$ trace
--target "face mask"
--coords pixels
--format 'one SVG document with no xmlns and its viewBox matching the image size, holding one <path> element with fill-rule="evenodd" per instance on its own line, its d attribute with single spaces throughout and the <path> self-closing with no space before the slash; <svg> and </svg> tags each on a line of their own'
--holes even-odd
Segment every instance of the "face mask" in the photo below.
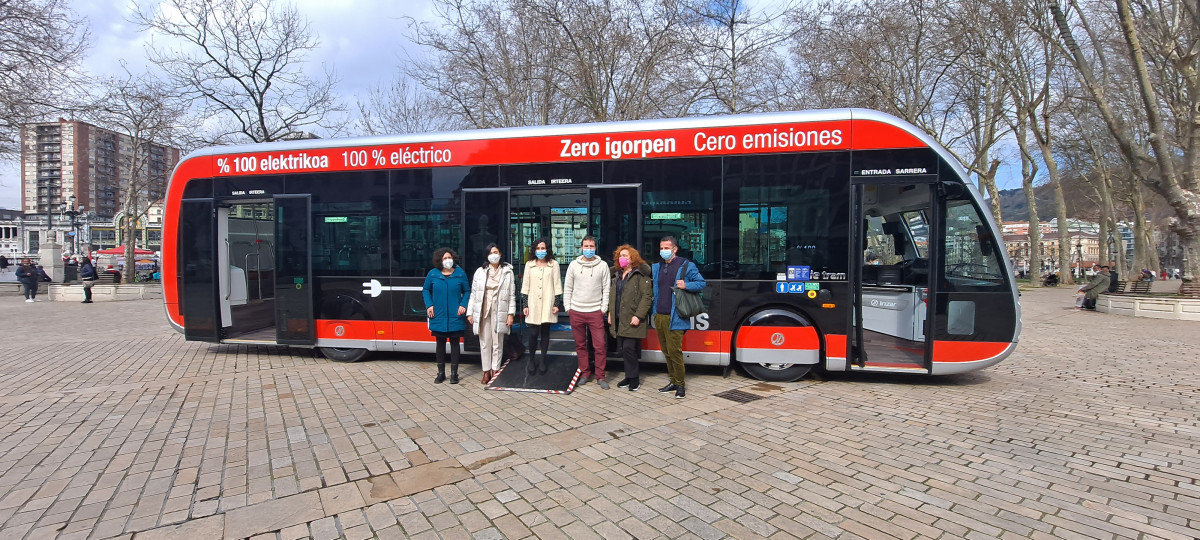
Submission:
<svg viewBox="0 0 1200 540">
<path fill-rule="evenodd" d="M 489 263 L 494 264 L 499 264 L 501 258 L 499 254 L 489 254 L 488 259 Z"/>
<path fill-rule="evenodd" d="M 454 266 L 454 260 L 452 259 L 443 259 L 442 264 L 443 268 L 448 269 L 452 269 Z"/>
<path fill-rule="evenodd" d="M 535 256 L 539 259 L 543 259 L 545 258 L 547 254 L 547 250 L 536 250 L 535 252 Z"/>
<path fill-rule="evenodd" d="M 619 264 L 621 268 L 627 268 L 630 264 L 630 259 L 627 257 L 620 257 L 618 261 Z"/>
<path fill-rule="evenodd" d="M 584 257 L 590 259 L 594 257 L 596 252 L 595 249 L 584 249 L 583 248 L 582 253 Z"/>
<path fill-rule="evenodd" d="M 673 256 L 673 251 L 669 249 L 661 249 L 660 252 L 660 257 L 665 261 L 669 261 Z"/>
</svg>

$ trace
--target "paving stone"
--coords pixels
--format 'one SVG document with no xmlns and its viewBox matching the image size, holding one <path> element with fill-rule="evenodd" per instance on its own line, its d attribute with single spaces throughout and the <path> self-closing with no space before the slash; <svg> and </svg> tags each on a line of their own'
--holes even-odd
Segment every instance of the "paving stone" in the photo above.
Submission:
<svg viewBox="0 0 1200 540">
<path fill-rule="evenodd" d="M 1196 421 L 1200 375 L 1192 369 L 1200 344 L 1195 324 L 1071 311 L 1069 290 L 1038 290 L 1023 292 L 1024 334 L 1014 356 L 981 372 L 935 379 L 861 374 L 765 385 L 702 367 L 689 368 L 689 400 L 681 404 L 652 392 L 616 394 L 586 390 L 567 397 L 484 391 L 475 386 L 433 387 L 428 358 L 394 353 L 362 364 L 332 364 L 309 350 L 186 342 L 163 322 L 160 302 L 117 302 L 104 308 L 122 327 L 80 328 L 68 340 L 81 354 L 65 358 L 55 353 L 55 321 L 94 315 L 75 303 L 21 304 L 25 329 L 0 335 L 0 347 L 25 353 L 0 362 L 0 536 L 154 537 L 198 527 L 249 536 L 334 538 L 339 537 L 685 537 L 996 538 L 1101 537 L 1200 538 Z M 765 398 L 742 405 L 710 395 L 738 388 Z M 666 384 L 661 365 L 647 364 L 645 385 Z"/>
</svg>

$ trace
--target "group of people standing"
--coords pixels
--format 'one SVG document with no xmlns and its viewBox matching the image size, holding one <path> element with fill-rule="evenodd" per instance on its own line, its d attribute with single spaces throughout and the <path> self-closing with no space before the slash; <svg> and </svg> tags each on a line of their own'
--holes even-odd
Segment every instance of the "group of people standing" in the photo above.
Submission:
<svg viewBox="0 0 1200 540">
<path fill-rule="evenodd" d="M 581 255 L 569 263 L 564 280 L 549 240 L 537 239 L 530 247 L 520 290 L 525 307 L 521 310 L 528 330 L 529 373 L 546 373 L 550 327 L 557 321 L 560 308 L 567 311 L 576 345 L 580 386 L 594 379 L 602 389 L 608 390 L 606 330 L 612 336 L 624 362 L 625 376 L 617 386 L 636 392 L 641 386 L 639 367 L 641 344 L 653 322 L 668 369 L 670 382 L 658 391 L 684 398 L 685 388 L 682 342 L 691 322 L 676 314 L 674 288 L 700 292 L 707 284 L 694 263 L 678 256 L 678 241 L 669 235 L 660 241 L 660 262 L 649 266 L 635 247 L 624 243 L 613 252 L 611 266 L 597 254 L 595 237 L 585 236 L 580 243 Z M 461 340 L 468 328 L 479 337 L 483 371 L 482 384 L 489 384 L 500 370 L 505 338 L 511 332 L 517 305 L 513 266 L 503 262 L 500 248 L 493 243 L 484 249 L 486 260 L 469 281 L 457 254 L 448 247 L 435 251 L 433 268 L 426 277 L 422 291 L 430 330 L 435 339 L 438 370 L 434 383 L 446 381 L 445 360 L 447 341 L 451 360 L 450 384 L 457 384 Z M 589 341 L 594 354 L 594 364 L 589 358 Z"/>
<path fill-rule="evenodd" d="M 23 258 L 14 275 L 22 285 L 26 303 L 38 302 L 37 295 L 40 282 L 48 282 L 52 281 L 42 266 L 34 264 L 31 258 Z M 97 273 L 89 258 L 83 257 L 80 261 L 79 276 L 83 283 L 85 299 L 81 303 L 92 303 L 92 288 L 97 278 Z"/>
</svg>

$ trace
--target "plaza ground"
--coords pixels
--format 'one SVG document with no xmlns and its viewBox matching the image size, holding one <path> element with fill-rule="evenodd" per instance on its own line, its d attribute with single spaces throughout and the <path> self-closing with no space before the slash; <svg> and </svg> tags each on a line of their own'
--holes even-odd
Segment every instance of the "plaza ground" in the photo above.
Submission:
<svg viewBox="0 0 1200 540">
<path fill-rule="evenodd" d="M 1200 536 L 1200 380 L 1198 323 L 1131 318 L 1072 310 L 1073 288 L 1025 291 L 1022 342 L 1013 357 L 983 372 L 943 378 L 845 375 L 770 385 L 711 369 L 689 371 L 687 399 L 679 401 L 653 391 L 667 382 L 662 367 L 649 367 L 642 391 L 601 390 L 593 383 L 568 396 L 484 391 L 476 364 L 465 366 L 461 385 L 434 385 L 431 358 L 388 353 L 358 364 L 335 364 L 307 350 L 189 343 L 169 328 L 158 301 L 26 304 L 19 296 L 0 297 L 0 538 L 528 538 L 1194 538 Z M 713 395 L 736 388 L 759 399 L 741 403 Z"/>
</svg>

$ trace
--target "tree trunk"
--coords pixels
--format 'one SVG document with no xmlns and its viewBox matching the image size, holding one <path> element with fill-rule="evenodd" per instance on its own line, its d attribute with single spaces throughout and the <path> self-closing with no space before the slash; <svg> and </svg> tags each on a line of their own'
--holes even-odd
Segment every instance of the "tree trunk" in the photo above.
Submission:
<svg viewBox="0 0 1200 540">
<path fill-rule="evenodd" d="M 1147 241 L 1147 229 L 1145 217 L 1146 207 L 1144 197 L 1139 186 L 1133 186 L 1129 197 L 1130 207 L 1134 214 L 1132 218 L 1133 228 L 1134 266 L 1133 271 L 1139 273 L 1145 270 L 1154 270 L 1148 252 L 1153 248 Z"/>
<path fill-rule="evenodd" d="M 1016 125 L 1016 138 L 1021 151 L 1021 162 L 1023 185 L 1023 190 L 1027 200 L 1029 219 L 1029 226 L 1028 230 L 1031 266 L 1029 276 L 1033 287 L 1042 287 L 1042 266 L 1043 260 L 1042 253 L 1040 223 L 1038 218 L 1035 192 L 1033 183 L 1037 172 L 1037 166 L 1028 151 L 1026 138 L 1027 126 L 1025 118 L 1018 118 Z M 1018 112 L 1018 116 L 1024 116 L 1022 113 Z M 1060 272 L 1060 281 L 1063 276 Z"/>
<path fill-rule="evenodd" d="M 1052 153 L 1052 141 L 1049 131 L 1049 121 L 1045 122 L 1046 131 L 1041 133 L 1036 123 L 1037 115 L 1029 115 L 1033 125 L 1031 130 L 1038 134 L 1035 136 L 1053 189 L 1056 208 L 1057 234 L 1060 246 L 1069 245 L 1069 230 L 1064 193 L 1057 166 L 1057 162 Z M 1067 250 L 1059 249 L 1058 263 L 1060 268 L 1070 268 L 1070 255 Z M 1074 280 L 1070 273 L 1060 274 L 1060 283 L 1066 285 L 1074 285 Z"/>
<path fill-rule="evenodd" d="M 992 215 L 997 225 L 1002 227 L 1003 223 L 1000 198 L 996 182 L 996 178 L 997 170 L 1001 161 L 993 158 L 985 174 L 979 174 L 980 183 L 988 195 Z"/>
</svg>

